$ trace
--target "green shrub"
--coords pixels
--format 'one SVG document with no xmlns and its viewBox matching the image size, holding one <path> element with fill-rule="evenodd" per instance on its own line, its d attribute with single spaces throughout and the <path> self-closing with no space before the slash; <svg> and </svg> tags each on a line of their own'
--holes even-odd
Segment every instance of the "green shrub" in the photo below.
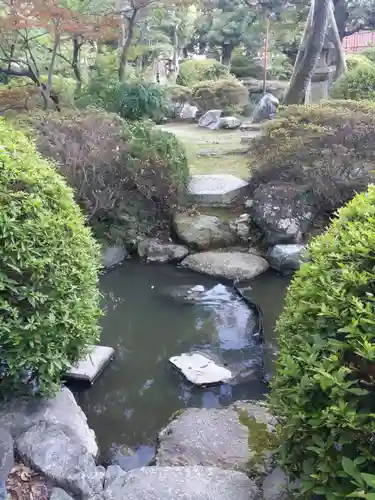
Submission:
<svg viewBox="0 0 375 500">
<path fill-rule="evenodd" d="M 330 212 L 340 207 L 354 196 L 355 192 L 364 190 L 371 179 L 375 163 L 375 114 L 372 107 L 365 103 L 352 103 L 348 100 L 349 106 L 358 107 L 358 111 L 325 105 L 299 106 L 290 106 L 281 110 L 277 118 L 266 127 L 264 135 L 253 141 L 249 150 L 250 186 L 254 191 L 260 185 L 271 183 L 283 183 L 290 190 L 302 188 L 310 192 L 320 210 Z"/>
<path fill-rule="evenodd" d="M 165 87 L 165 94 L 169 100 L 170 99 L 172 103 L 178 103 L 182 104 L 187 103 L 191 101 L 192 94 L 192 90 L 189 88 L 181 85 L 175 84 L 177 85 L 169 85 Z"/>
<path fill-rule="evenodd" d="M 213 81 L 207 81 L 194 85 L 192 93 L 192 100 L 201 110 L 206 111 L 212 109 L 218 109 L 242 112 L 245 107 L 249 102 L 248 91 L 239 81 L 233 78 L 229 78 Z"/>
<path fill-rule="evenodd" d="M 133 241 L 138 234 L 152 234 L 160 226 L 168 225 L 171 212 L 179 205 L 184 202 L 189 176 L 187 161 L 183 148 L 174 135 L 155 129 L 141 122 L 128 124 L 117 115 L 95 112 L 88 112 L 79 114 L 63 116 L 59 114 L 51 114 L 31 117 L 31 127 L 36 137 L 36 144 L 43 156 L 53 159 L 58 165 L 62 174 L 73 188 L 76 200 L 86 215 L 87 221 L 93 228 L 97 237 L 128 242 Z"/>
<path fill-rule="evenodd" d="M 367 67 L 358 67 L 358 69 L 350 71 L 340 77 L 334 85 L 332 91 L 332 98 L 345 99 L 362 100 L 364 99 L 375 100 L 375 65 L 370 65 Z"/>
<path fill-rule="evenodd" d="M 373 63 L 375 63 L 375 47 L 369 47 L 359 53 L 364 56 L 368 59 Z"/>
<path fill-rule="evenodd" d="M 1 263 L 0 326 L 0 373 L 1 395 L 5 396 L 14 392 L 49 393 L 58 388 L 61 374 L 71 363 L 75 363 L 96 340 L 99 332 L 97 322 L 99 316 L 97 282 L 97 262 L 98 252 L 89 230 L 84 227 L 81 215 L 72 198 L 72 193 L 52 166 L 38 155 L 28 139 L 10 127 L 4 120 L 0 120 L 1 167 L 0 172 L 0 259 Z"/>
<path fill-rule="evenodd" d="M 191 87 L 195 84 L 207 80 L 216 80 L 228 76 L 229 72 L 227 67 L 213 59 L 206 59 L 202 60 L 189 60 L 185 61 L 180 64 L 179 73 L 177 79 L 177 84 L 189 87 Z"/>
<path fill-rule="evenodd" d="M 372 62 L 364 55 L 359 53 L 354 53 L 346 55 L 346 60 L 348 71 L 351 71 L 363 68 L 368 68 L 373 66 Z"/>
<path fill-rule="evenodd" d="M 287 294 L 285 309 L 278 322 L 277 329 L 280 351 L 277 362 L 277 372 L 272 384 L 271 402 L 274 412 L 281 418 L 282 444 L 281 455 L 283 464 L 289 472 L 302 479 L 302 498 L 341 499 L 351 497 L 373 499 L 375 492 L 374 436 L 375 432 L 375 401 L 373 396 L 375 372 L 375 302 L 374 298 L 375 280 L 375 187 L 370 185 L 368 193 L 357 195 L 345 208 L 341 209 L 328 231 L 311 242 L 308 253 L 310 261 L 304 264 L 295 276 Z"/>
<path fill-rule="evenodd" d="M 82 91 L 78 104 L 81 107 L 95 106 L 104 109 L 109 112 L 113 112 L 118 114 L 123 118 L 131 120 L 139 120 L 149 118 L 159 120 L 165 116 L 167 112 L 167 100 L 164 88 L 158 84 L 139 81 L 124 83 L 109 83 L 104 89 L 102 86 L 96 87 L 94 82 Z"/>
<path fill-rule="evenodd" d="M 249 56 L 241 54 L 237 54 L 232 57 L 230 72 L 236 77 L 240 79 L 243 78 L 250 77 L 258 79 L 263 77 L 263 70 L 262 66 L 255 61 Z"/>
</svg>

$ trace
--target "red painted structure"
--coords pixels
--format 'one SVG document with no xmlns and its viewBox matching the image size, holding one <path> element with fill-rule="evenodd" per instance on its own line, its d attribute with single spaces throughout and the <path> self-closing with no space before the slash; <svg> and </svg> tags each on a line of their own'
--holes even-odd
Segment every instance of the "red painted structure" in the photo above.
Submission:
<svg viewBox="0 0 375 500">
<path fill-rule="evenodd" d="M 366 31 L 362 31 L 354 34 L 343 39 L 343 48 L 345 53 L 352 53 L 359 52 L 364 49 L 370 46 L 375 46 L 375 32 Z"/>
</svg>

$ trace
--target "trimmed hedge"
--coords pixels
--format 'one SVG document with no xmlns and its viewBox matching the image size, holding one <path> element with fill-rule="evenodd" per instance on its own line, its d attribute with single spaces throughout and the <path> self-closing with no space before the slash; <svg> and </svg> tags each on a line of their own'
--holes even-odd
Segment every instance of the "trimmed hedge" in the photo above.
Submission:
<svg viewBox="0 0 375 500">
<path fill-rule="evenodd" d="M 249 97 L 247 89 L 237 80 L 232 78 L 213 81 L 207 81 L 197 84 L 193 87 L 192 100 L 201 110 L 206 111 L 213 109 L 221 109 L 225 111 L 236 112 L 242 112 L 243 110 L 249 102 Z"/>
<path fill-rule="evenodd" d="M 215 80 L 229 76 L 229 71 L 227 67 L 214 59 L 204 59 L 202 60 L 188 60 L 181 63 L 179 68 L 179 72 L 176 83 L 182 86 L 191 87 L 197 83 L 208 80 Z"/>
<path fill-rule="evenodd" d="M 281 110 L 277 119 L 269 123 L 263 135 L 252 142 L 249 153 L 250 188 L 254 191 L 258 186 L 270 183 L 284 183 L 286 190 L 301 187 L 309 190 L 321 212 L 332 212 L 351 199 L 356 192 L 364 190 L 373 176 L 375 161 L 375 109 L 368 103 L 355 103 L 348 101 L 348 108 L 334 106 L 330 108 L 330 102 L 321 105 L 301 106 L 290 106 Z"/>
<path fill-rule="evenodd" d="M 174 135 L 152 127 L 144 122 L 125 122 L 118 115 L 100 112 L 87 112 L 63 116 L 58 113 L 31 117 L 31 133 L 36 136 L 37 147 L 41 154 L 55 161 L 63 175 L 74 190 L 76 202 L 80 205 L 97 237 L 113 241 L 122 240 L 126 242 L 134 241 L 139 234 L 152 234 L 161 226 L 168 225 L 170 216 L 177 206 L 184 202 L 189 178 L 189 171 L 184 148 Z"/>
<path fill-rule="evenodd" d="M 358 53 L 353 53 L 346 56 L 346 60 L 348 71 L 351 71 L 356 70 L 362 68 L 368 68 L 373 66 L 373 64 L 364 54 Z"/>
<path fill-rule="evenodd" d="M 350 71 L 340 77 L 335 83 L 332 90 L 332 97 L 339 99 L 347 99 L 360 100 L 364 99 L 375 100 L 375 65 L 370 64 L 369 66 L 358 66 L 358 68 Z"/>
<path fill-rule="evenodd" d="M 367 193 L 358 195 L 345 207 L 341 209 L 327 232 L 314 239 L 309 246 L 309 260 L 297 272 L 287 293 L 285 309 L 278 322 L 277 329 L 280 350 L 277 362 L 277 373 L 272 383 L 271 402 L 273 411 L 281 418 L 281 460 L 287 471 L 301 479 L 302 498 L 342 499 L 349 497 L 375 499 L 375 462 L 374 458 L 375 412 L 374 386 L 375 380 L 375 186 L 370 186 Z"/>
<path fill-rule="evenodd" d="M 98 338 L 99 294 L 97 289 L 98 267 L 98 250 L 90 234 L 90 230 L 85 228 L 80 211 L 73 201 L 72 192 L 52 166 L 40 156 L 27 138 L 0 118 L 0 260 L 1 264 L 0 283 L 0 378 L 1 396 L 11 395 L 16 392 L 24 393 L 43 394 L 54 392 L 59 386 L 61 374 L 70 364 L 75 363 Z"/>
<path fill-rule="evenodd" d="M 240 79 L 242 78 L 251 77 L 257 79 L 262 78 L 264 70 L 260 64 L 255 61 L 249 56 L 241 54 L 237 54 L 232 57 L 230 71 L 235 77 Z"/>
</svg>

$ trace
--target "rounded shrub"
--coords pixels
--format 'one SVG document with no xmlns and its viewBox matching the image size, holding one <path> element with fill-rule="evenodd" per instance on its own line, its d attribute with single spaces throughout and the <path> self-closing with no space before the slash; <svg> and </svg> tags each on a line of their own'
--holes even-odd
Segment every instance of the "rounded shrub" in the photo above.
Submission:
<svg viewBox="0 0 375 500">
<path fill-rule="evenodd" d="M 373 63 L 375 63 L 375 47 L 369 47 L 360 52 L 360 55 L 363 55 Z"/>
<path fill-rule="evenodd" d="M 277 119 L 269 123 L 262 136 L 253 141 L 249 150 L 250 188 L 254 190 L 263 185 L 278 183 L 284 184 L 286 190 L 304 189 L 308 192 L 321 212 L 331 212 L 341 206 L 353 197 L 356 192 L 364 190 L 373 176 L 375 157 L 375 115 L 374 110 L 368 103 L 352 103 L 348 101 L 355 111 L 345 108 L 329 107 L 329 105 L 291 106 L 282 109 Z"/>
<path fill-rule="evenodd" d="M 2 397 L 17 392 L 46 394 L 54 391 L 59 385 L 61 375 L 69 365 L 76 362 L 97 339 L 99 331 L 97 321 L 100 313 L 98 305 L 99 295 L 97 288 L 98 268 L 98 249 L 91 236 L 89 229 L 85 228 L 80 212 L 72 197 L 72 192 L 54 168 L 35 151 L 34 147 L 27 138 L 10 127 L 4 120 L 0 120 L 0 260 L 1 264 L 0 283 L 0 384 Z"/>
<path fill-rule="evenodd" d="M 201 110 L 206 111 L 212 109 L 220 109 L 235 112 L 242 112 L 245 107 L 249 102 L 248 90 L 237 80 L 232 78 L 213 81 L 207 81 L 197 84 L 193 87 L 192 98 L 193 101 Z"/>
<path fill-rule="evenodd" d="M 326 233 L 312 240 L 308 249 L 308 260 L 296 274 L 288 290 L 285 308 L 277 324 L 278 339 L 280 350 L 277 361 L 276 374 L 272 383 L 271 402 L 273 410 L 280 419 L 281 436 L 281 460 L 287 471 L 301 479 L 302 498 L 310 499 L 314 498 L 331 499 L 355 498 L 372 499 L 375 495 L 375 463 L 374 459 L 375 411 L 374 387 L 375 375 L 375 186 L 370 186 L 367 193 L 357 195 L 346 207 L 342 208 Z"/>
<path fill-rule="evenodd" d="M 250 77 L 258 79 L 262 78 L 264 70 L 263 70 L 262 66 L 255 61 L 251 57 L 241 54 L 237 54 L 232 57 L 230 72 L 236 77 L 240 79 Z"/>
<path fill-rule="evenodd" d="M 168 99 L 173 103 L 179 104 L 190 103 L 192 95 L 192 91 L 190 88 L 180 85 L 176 84 L 174 85 L 169 85 L 165 87 L 165 93 Z"/>
<path fill-rule="evenodd" d="M 370 65 L 368 66 L 360 66 L 356 69 L 354 69 L 341 76 L 335 83 L 332 90 L 332 98 L 345 99 L 362 100 L 364 99 L 375 100 L 375 65 Z"/>
<path fill-rule="evenodd" d="M 87 222 L 91 225 L 97 237 L 111 240 L 134 241 L 138 234 L 153 234 L 158 228 L 169 224 L 170 215 L 175 208 L 184 202 L 189 178 L 189 171 L 184 148 L 174 135 L 152 127 L 144 122 L 126 122 L 115 114 L 99 112 L 87 112 L 63 115 L 58 113 L 31 117 L 31 124 L 22 124 L 31 128 L 31 133 L 36 136 L 36 145 L 42 155 L 55 161 L 62 174 L 74 190 L 76 201 L 85 213 Z"/>
<path fill-rule="evenodd" d="M 207 80 L 216 80 L 228 76 L 229 72 L 227 67 L 214 59 L 205 59 L 201 60 L 189 60 L 185 61 L 180 64 L 179 73 L 177 79 L 177 84 L 189 87 L 191 87 L 195 84 Z"/>
<path fill-rule="evenodd" d="M 346 60 L 348 71 L 351 71 L 363 68 L 368 68 L 373 66 L 372 62 L 363 54 L 357 53 L 353 53 L 346 56 Z"/>
</svg>

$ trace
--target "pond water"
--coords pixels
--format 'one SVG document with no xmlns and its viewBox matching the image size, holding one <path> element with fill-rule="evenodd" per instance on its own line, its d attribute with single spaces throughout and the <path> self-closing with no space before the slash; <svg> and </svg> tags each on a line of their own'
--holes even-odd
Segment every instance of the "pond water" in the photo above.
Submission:
<svg viewBox="0 0 375 500">
<path fill-rule="evenodd" d="M 143 465 L 152 459 L 157 432 L 164 426 L 175 411 L 188 406 L 203 407 L 216 407 L 225 406 L 238 399 L 261 399 L 268 389 L 262 380 L 263 368 L 263 348 L 259 338 L 259 316 L 256 308 L 249 307 L 232 289 L 212 279 L 169 265 L 152 265 L 135 262 L 127 262 L 122 266 L 112 270 L 100 278 L 105 314 L 103 318 L 101 343 L 115 348 L 116 358 L 91 388 L 78 394 L 78 400 L 86 414 L 90 425 L 96 433 L 103 459 L 114 461 L 127 468 Z M 220 386 L 205 388 L 193 387 L 167 363 L 169 357 L 193 350 L 205 351 L 221 360 L 236 374 L 234 381 Z M 266 371 L 272 363 L 272 335 L 274 323 L 281 310 L 288 279 L 269 272 L 251 282 L 251 290 L 246 290 L 246 296 L 261 306 L 264 316 L 265 337 Z M 127 446 L 138 452 L 133 458 L 127 457 Z"/>
</svg>

